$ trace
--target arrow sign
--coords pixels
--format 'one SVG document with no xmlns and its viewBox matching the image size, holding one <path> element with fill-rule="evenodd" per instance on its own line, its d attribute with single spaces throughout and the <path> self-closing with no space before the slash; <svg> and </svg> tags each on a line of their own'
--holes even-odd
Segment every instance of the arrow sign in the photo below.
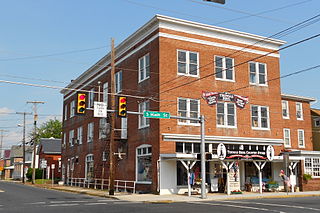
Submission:
<svg viewBox="0 0 320 213">
<path fill-rule="evenodd" d="M 156 118 L 169 119 L 170 117 L 170 113 L 166 112 L 162 112 L 148 111 L 144 111 L 143 117 L 144 116 L 146 118 Z"/>
</svg>

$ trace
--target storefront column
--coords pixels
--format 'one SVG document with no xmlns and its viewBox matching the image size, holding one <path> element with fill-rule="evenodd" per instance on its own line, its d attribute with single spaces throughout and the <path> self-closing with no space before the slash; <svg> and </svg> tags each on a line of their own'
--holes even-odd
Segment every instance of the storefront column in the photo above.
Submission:
<svg viewBox="0 0 320 213">
<path fill-rule="evenodd" d="M 185 161 L 181 160 L 180 161 L 185 168 L 186 168 L 187 172 L 188 190 L 188 195 L 190 198 L 191 194 L 191 188 L 190 175 L 191 175 L 190 171 L 193 167 L 195 165 L 196 161 L 195 161 L 191 163 L 189 159 L 187 162 L 187 163 L 186 165 Z"/>
<path fill-rule="evenodd" d="M 262 193 L 262 170 L 266 164 L 267 161 L 263 162 L 263 164 L 260 160 L 258 163 L 255 161 L 253 161 L 253 162 L 258 170 L 259 172 L 259 191 L 261 195 Z"/>
<path fill-rule="evenodd" d="M 231 193 L 230 187 L 230 183 L 229 172 L 234 163 L 235 162 L 226 162 L 226 163 L 222 161 L 221 160 L 222 165 L 223 165 L 227 172 L 227 184 L 226 182 L 227 190 L 227 195 L 230 195 Z"/>
</svg>

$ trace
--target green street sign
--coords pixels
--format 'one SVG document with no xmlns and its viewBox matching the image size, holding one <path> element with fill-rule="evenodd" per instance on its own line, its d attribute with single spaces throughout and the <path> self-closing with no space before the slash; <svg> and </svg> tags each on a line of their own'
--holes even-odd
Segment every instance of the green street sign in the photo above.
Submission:
<svg viewBox="0 0 320 213">
<path fill-rule="evenodd" d="M 146 118 L 156 118 L 169 119 L 170 117 L 170 113 L 166 112 L 162 112 L 148 111 L 144 111 L 143 117 L 144 116 Z"/>
</svg>

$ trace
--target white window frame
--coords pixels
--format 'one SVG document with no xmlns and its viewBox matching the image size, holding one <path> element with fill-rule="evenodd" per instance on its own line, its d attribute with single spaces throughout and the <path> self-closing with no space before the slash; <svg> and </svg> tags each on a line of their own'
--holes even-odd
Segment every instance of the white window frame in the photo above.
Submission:
<svg viewBox="0 0 320 213">
<path fill-rule="evenodd" d="M 94 170 L 94 158 L 93 154 L 88 154 L 87 156 L 86 154 L 85 161 L 85 179 L 88 179 L 88 163 L 92 163 L 93 164 L 92 166 Z"/>
<path fill-rule="evenodd" d="M 63 145 L 66 145 L 66 133 L 64 131 L 63 136 Z"/>
<path fill-rule="evenodd" d="M 107 119 L 105 118 L 100 118 L 99 123 L 99 139 L 103 139 L 107 137 Z"/>
<path fill-rule="evenodd" d="M 285 100 L 282 100 L 281 104 L 282 102 L 282 115 L 283 119 L 289 119 L 290 118 L 289 113 L 289 102 Z M 286 115 L 284 115 L 284 110 L 286 110 Z"/>
<path fill-rule="evenodd" d="M 186 117 L 190 117 L 191 111 L 190 112 L 191 105 L 191 101 L 197 101 L 198 105 L 198 111 L 197 113 L 199 118 L 200 116 L 200 101 L 199 99 L 195 99 L 185 98 L 179 97 L 177 100 L 177 104 L 178 114 L 179 116 L 184 117 L 179 114 L 179 111 L 184 111 L 179 109 L 179 100 L 186 100 Z M 200 126 L 200 123 L 193 123 L 192 121 L 188 120 L 183 120 L 178 119 L 178 125 L 185 125 Z"/>
<path fill-rule="evenodd" d="M 75 100 L 73 100 L 72 102 L 71 100 L 70 107 L 70 118 L 71 118 L 75 116 Z"/>
<path fill-rule="evenodd" d="M 299 148 L 305 148 L 305 133 L 303 129 L 298 129 L 297 131 L 298 145 Z M 302 139 L 303 144 L 301 146 L 300 144 L 300 140 Z M 300 138 L 300 132 L 302 132 L 302 138 Z"/>
<path fill-rule="evenodd" d="M 267 64 L 258 62 L 249 62 L 249 79 L 250 85 L 264 86 L 268 86 L 267 69 Z M 260 83 L 259 77 L 260 73 L 259 70 L 260 72 L 259 66 L 260 64 L 265 66 L 265 83 Z M 251 82 L 251 75 L 250 64 L 255 64 L 255 82 Z"/>
<path fill-rule="evenodd" d="M 152 184 L 152 181 L 144 181 L 138 180 L 138 158 L 141 157 L 150 156 L 152 161 L 152 146 L 148 144 L 144 144 L 139 146 L 136 148 L 136 170 L 135 174 L 136 178 L 135 178 L 137 183 L 148 184 Z M 142 153 L 142 150 L 145 150 L 146 152 L 147 153 Z M 151 152 L 150 153 L 148 148 L 151 148 Z M 140 153 L 139 155 L 139 150 L 141 150 Z M 151 162 L 151 166 L 152 168 L 152 164 Z"/>
<path fill-rule="evenodd" d="M 116 73 L 115 74 L 114 80 L 115 82 L 115 93 L 119 93 L 122 92 L 122 81 L 123 77 L 122 70 Z"/>
<path fill-rule="evenodd" d="M 284 146 L 287 147 L 291 147 L 291 133 L 289 128 L 284 128 L 283 130 L 283 134 Z M 288 132 L 288 137 L 286 137 L 286 132 Z M 285 142 L 288 141 L 288 143 Z"/>
<path fill-rule="evenodd" d="M 139 129 L 146 128 L 150 126 L 150 119 L 146 118 L 142 115 L 139 115 L 138 123 L 138 127 Z M 142 113 L 145 111 L 148 111 L 150 107 L 150 103 L 149 101 L 146 101 L 139 103 L 138 109 L 139 107 L 139 112 Z"/>
<path fill-rule="evenodd" d="M 138 83 L 139 83 L 145 80 L 150 78 L 150 55 L 149 53 L 143 56 L 144 57 L 139 58 L 138 63 L 139 76 L 138 77 Z M 142 64 L 144 65 L 141 65 Z"/>
<path fill-rule="evenodd" d="M 89 92 L 88 103 L 88 107 L 93 107 L 94 101 L 94 88 L 92 88 Z"/>
<path fill-rule="evenodd" d="M 177 52 L 177 74 L 180 75 L 194 77 L 199 77 L 199 54 L 200 53 L 191 51 L 183 50 L 178 49 Z M 197 55 L 197 73 L 196 75 L 192 74 L 190 74 L 190 54 L 192 53 Z M 181 63 L 185 63 L 186 67 L 186 73 L 179 73 L 179 62 Z M 185 52 L 186 54 L 186 60 L 185 62 L 181 61 L 179 61 L 179 52 Z"/>
<path fill-rule="evenodd" d="M 87 143 L 91 143 L 93 142 L 94 132 L 94 123 L 92 122 L 90 123 L 88 123 L 87 136 Z"/>
<path fill-rule="evenodd" d="M 77 128 L 77 142 L 80 146 L 82 144 L 83 140 L 83 127 L 81 126 Z"/>
<path fill-rule="evenodd" d="M 217 127 L 226 128 L 237 128 L 237 120 L 236 111 L 236 107 L 234 103 L 224 102 L 219 102 L 221 103 L 217 103 L 216 114 L 216 121 Z M 228 125 L 228 120 L 229 122 L 228 115 L 229 117 L 228 110 L 228 105 L 233 105 L 234 109 L 234 125 Z M 218 113 L 218 104 L 223 104 L 224 110 L 223 114 L 224 124 L 218 124 L 218 115 L 221 113 Z"/>
<path fill-rule="evenodd" d="M 318 157 L 305 157 L 304 168 L 304 173 L 312 175 L 313 178 L 320 178 L 320 158 Z"/>
<path fill-rule="evenodd" d="M 103 85 L 103 93 L 102 102 L 106 103 L 108 107 L 108 97 L 109 93 L 108 95 L 109 87 L 108 82 L 105 82 Z"/>
<path fill-rule="evenodd" d="M 296 102 L 296 116 L 297 120 L 303 120 L 303 116 L 304 118 L 303 113 L 303 104 L 300 102 Z M 301 116 L 299 119 L 298 114 L 300 110 L 300 116 Z M 301 107 L 300 108 L 300 109 L 297 108 Z"/>
<path fill-rule="evenodd" d="M 64 111 L 64 120 L 67 120 L 68 118 L 68 114 L 67 116 L 68 110 L 68 104 L 65 104 Z"/>
<path fill-rule="evenodd" d="M 69 133 L 69 145 L 71 148 L 74 144 L 74 130 L 70 130 Z"/>
<path fill-rule="evenodd" d="M 270 118 L 269 107 L 267 106 L 251 105 L 250 109 L 251 113 L 251 125 L 252 129 L 257 130 L 270 130 Z M 267 110 L 267 121 L 268 127 L 264 127 L 260 126 L 262 125 L 261 119 L 262 121 L 261 112 L 261 108 L 266 108 Z M 254 127 L 253 124 L 253 114 L 252 107 L 258 107 L 258 127 Z"/>
<path fill-rule="evenodd" d="M 215 55 L 214 57 L 215 65 L 215 71 L 214 69 L 215 75 L 215 79 L 220 81 L 224 81 L 235 82 L 235 76 L 234 63 L 234 59 L 229 57 Z M 227 79 L 227 74 L 226 76 L 227 70 L 226 59 L 231 59 L 232 61 L 232 68 L 231 66 L 232 72 L 232 79 Z M 222 67 L 218 67 L 222 69 L 222 78 L 217 77 L 217 61 L 218 59 L 216 58 L 221 58 L 222 60 Z"/>
</svg>

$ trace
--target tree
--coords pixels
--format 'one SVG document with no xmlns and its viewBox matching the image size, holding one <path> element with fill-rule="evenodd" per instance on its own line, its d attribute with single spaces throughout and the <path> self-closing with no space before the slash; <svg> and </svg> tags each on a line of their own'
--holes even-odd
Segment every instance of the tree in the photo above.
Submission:
<svg viewBox="0 0 320 213">
<path fill-rule="evenodd" d="M 36 141 L 38 142 L 40 138 L 52 138 L 50 137 L 57 138 L 61 138 L 62 132 L 62 122 L 56 119 L 51 119 L 46 122 L 42 124 L 41 124 L 39 128 L 37 128 Z M 34 141 L 33 138 L 33 136 L 34 138 L 33 131 L 29 134 L 31 139 L 33 141 Z"/>
</svg>

